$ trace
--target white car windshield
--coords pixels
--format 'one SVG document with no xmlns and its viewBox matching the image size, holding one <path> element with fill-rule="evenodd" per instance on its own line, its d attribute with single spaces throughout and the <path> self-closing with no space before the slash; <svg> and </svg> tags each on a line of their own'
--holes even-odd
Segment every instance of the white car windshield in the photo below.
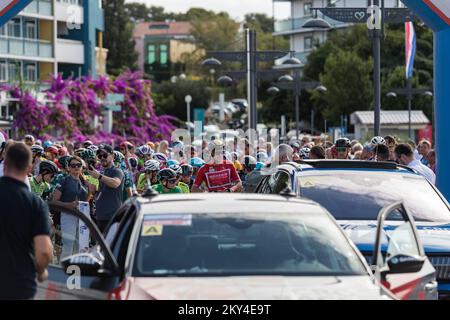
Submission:
<svg viewBox="0 0 450 320">
<path fill-rule="evenodd" d="M 309 275 L 313 276 L 336 275 L 357 275 L 368 274 L 364 264 L 338 228 L 327 215 L 298 214 L 294 212 L 288 214 L 243 214 L 215 215 L 209 214 L 181 215 L 146 215 L 143 222 L 133 270 L 134 276 L 213 276 L 248 275 Z"/>
</svg>

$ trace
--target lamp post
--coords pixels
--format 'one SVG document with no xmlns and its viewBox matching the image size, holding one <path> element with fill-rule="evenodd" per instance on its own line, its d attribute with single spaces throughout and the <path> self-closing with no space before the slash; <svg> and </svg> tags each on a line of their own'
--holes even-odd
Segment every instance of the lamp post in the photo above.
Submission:
<svg viewBox="0 0 450 320">
<path fill-rule="evenodd" d="M 363 23 L 367 24 L 369 31 L 369 35 L 372 40 L 373 49 L 374 69 L 374 135 L 376 136 L 380 135 L 381 98 L 381 37 L 384 36 L 384 29 L 385 23 L 403 23 L 409 21 L 418 20 L 408 8 L 384 8 L 384 0 L 381 0 L 381 9 L 380 6 L 380 0 L 368 0 L 368 8 L 339 8 L 335 7 L 317 8 L 311 8 L 315 13 L 315 17 L 305 22 L 302 28 L 313 28 L 328 29 L 332 27 L 325 19 L 317 18 L 317 10 L 321 11 L 323 15 L 337 21 L 347 23 Z"/>
<path fill-rule="evenodd" d="M 189 95 L 188 94 L 185 98 L 185 101 L 187 105 L 187 123 L 189 124 L 191 121 L 191 109 L 190 105 L 191 107 L 192 97 Z"/>
<path fill-rule="evenodd" d="M 299 68 L 302 65 L 300 60 L 296 58 L 291 58 L 282 63 L 287 66 L 294 70 L 294 77 L 288 75 L 284 75 L 278 79 L 278 82 L 274 84 L 267 91 L 272 94 L 280 93 L 280 89 L 284 89 L 293 91 L 295 96 L 295 113 L 296 133 L 296 137 L 298 141 L 300 134 L 300 102 L 301 90 L 306 89 L 313 89 L 324 92 L 324 91 L 328 90 L 318 82 L 310 81 L 301 81 L 301 76 Z"/>
<path fill-rule="evenodd" d="M 394 98 L 398 96 L 406 96 L 408 103 L 408 135 L 410 140 L 413 140 L 412 123 L 411 117 L 412 109 L 412 100 L 414 96 L 429 96 L 433 97 L 433 92 L 429 89 L 416 89 L 412 88 L 412 79 L 407 77 L 407 83 L 406 88 L 395 89 L 390 92 L 385 96 L 389 97 Z"/>
<path fill-rule="evenodd" d="M 213 67 L 218 67 L 222 66 L 222 62 L 219 59 L 226 61 L 237 61 L 243 63 L 245 66 L 245 71 L 231 71 L 222 76 L 218 80 L 218 82 L 223 85 L 230 85 L 233 81 L 232 75 L 235 78 L 246 78 L 247 82 L 247 99 L 249 104 L 248 115 L 248 128 L 256 130 L 257 124 L 257 97 L 258 79 L 273 75 L 279 76 L 281 72 L 276 70 L 262 71 L 258 71 L 258 62 L 267 62 L 276 60 L 286 56 L 289 52 L 279 51 L 257 51 L 256 32 L 246 28 L 245 33 L 245 51 L 238 51 L 234 52 L 228 51 L 211 51 L 206 54 L 210 57 L 202 62 L 202 66 Z"/>
</svg>

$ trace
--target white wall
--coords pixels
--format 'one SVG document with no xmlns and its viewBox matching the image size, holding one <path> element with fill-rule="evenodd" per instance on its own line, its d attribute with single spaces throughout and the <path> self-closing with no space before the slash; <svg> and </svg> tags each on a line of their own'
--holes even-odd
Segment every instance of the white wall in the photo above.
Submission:
<svg viewBox="0 0 450 320">
<path fill-rule="evenodd" d="M 64 63 L 83 64 L 85 63 L 84 58 L 84 46 L 82 42 L 78 41 L 69 40 L 61 39 L 57 39 L 56 44 L 56 61 L 60 63 Z"/>
</svg>

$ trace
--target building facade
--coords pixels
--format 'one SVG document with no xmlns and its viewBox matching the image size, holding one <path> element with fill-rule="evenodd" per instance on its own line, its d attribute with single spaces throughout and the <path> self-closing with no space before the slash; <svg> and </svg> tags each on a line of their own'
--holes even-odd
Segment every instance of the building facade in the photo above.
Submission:
<svg viewBox="0 0 450 320">
<path fill-rule="evenodd" d="M 141 71 L 144 72 L 157 82 L 170 79 L 174 75 L 179 75 L 185 71 L 185 56 L 196 51 L 196 46 L 191 31 L 192 25 L 188 22 L 151 22 L 149 23 L 140 23 L 136 25 L 133 34 L 136 45 L 136 50 L 138 54 L 138 66 Z"/>
<path fill-rule="evenodd" d="M 291 12 L 291 18 L 275 22 L 273 36 L 289 36 L 290 40 L 290 49 L 295 52 L 296 57 L 304 64 L 307 62 L 307 57 L 316 45 L 326 41 L 329 30 L 305 28 L 302 27 L 306 21 L 312 18 L 314 13 L 310 8 L 337 7 L 353 7 L 366 9 L 368 4 L 368 0 L 273 0 L 275 4 L 281 2 L 290 2 Z M 323 16 L 319 11 L 318 17 L 323 18 L 330 23 L 333 28 L 344 28 L 349 26 L 349 24 L 338 22 Z M 385 7 L 402 7 L 403 5 L 400 0 L 385 0 Z"/>
<path fill-rule="evenodd" d="M 34 0 L 20 13 L 0 29 L 0 83 L 16 83 L 20 81 L 33 86 L 47 79 L 52 75 L 61 73 L 65 76 L 75 76 L 90 75 L 94 77 L 100 72 L 104 72 L 107 52 L 103 45 L 104 18 L 100 0 Z"/>
</svg>

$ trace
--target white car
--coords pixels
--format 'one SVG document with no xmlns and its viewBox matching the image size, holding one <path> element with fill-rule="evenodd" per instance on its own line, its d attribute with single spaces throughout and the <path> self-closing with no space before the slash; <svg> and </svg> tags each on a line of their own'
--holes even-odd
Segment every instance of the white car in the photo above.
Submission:
<svg viewBox="0 0 450 320">
<path fill-rule="evenodd" d="M 99 245 L 91 248 L 89 252 L 82 252 L 69 257 L 60 257 L 61 264 L 49 268 L 49 281 L 39 286 L 38 297 L 57 299 L 148 299 L 152 300 L 231 299 L 235 300 L 316 299 L 390 299 L 395 298 L 389 291 L 379 284 L 379 279 L 372 272 L 363 257 L 329 213 L 317 203 L 288 196 L 237 194 L 193 194 L 189 195 L 158 195 L 145 198 L 132 198 L 117 213 L 106 233 L 109 245 L 102 237 L 87 216 L 75 211 L 70 213 L 84 222 Z M 385 262 L 380 257 L 377 272 L 385 276 L 394 273 L 411 272 L 411 263 L 420 263 L 414 260 L 392 264 L 392 259 Z M 69 275 L 66 271 L 75 266 L 81 270 L 81 288 L 67 291 L 66 284 Z M 405 215 L 404 228 L 412 228 L 411 222 Z M 384 218 L 393 208 L 387 208 L 379 215 Z M 406 257 L 401 251 L 397 251 L 395 257 L 400 258 Z M 410 245 L 416 245 L 412 237 Z"/>
</svg>

